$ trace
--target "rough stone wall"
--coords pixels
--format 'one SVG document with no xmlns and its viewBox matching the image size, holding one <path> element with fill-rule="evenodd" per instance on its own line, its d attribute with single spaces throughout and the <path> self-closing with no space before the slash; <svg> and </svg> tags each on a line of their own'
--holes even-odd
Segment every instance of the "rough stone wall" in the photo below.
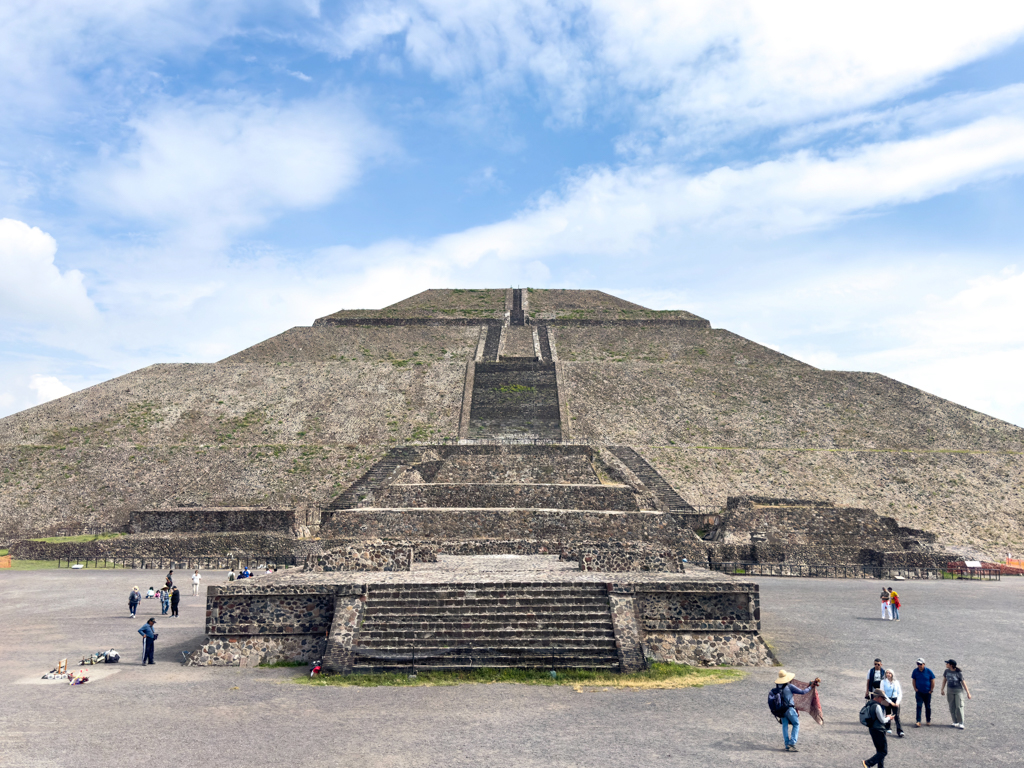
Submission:
<svg viewBox="0 0 1024 768">
<path fill-rule="evenodd" d="M 438 362 L 466 362 L 475 355 L 480 326 L 475 324 L 458 326 L 399 326 L 395 327 L 361 326 L 296 327 L 224 359 L 221 363 L 255 363 L 272 365 L 286 363 L 325 362 L 350 362 L 367 363 L 384 362 L 409 365 Z"/>
<path fill-rule="evenodd" d="M 639 511 L 637 499 L 631 488 L 600 485 L 583 486 L 571 485 L 464 484 L 404 484 L 394 483 L 374 493 L 373 508 L 433 508 L 444 507 L 467 508 L 523 508 L 538 509 Z"/>
<path fill-rule="evenodd" d="M 643 670 L 645 663 L 640 626 L 638 619 L 636 600 L 633 594 L 609 592 L 610 609 L 621 670 L 624 674 Z"/>
<path fill-rule="evenodd" d="M 865 507 L 895 519 L 901 525 L 938 534 L 942 543 L 1003 557 L 1007 551 L 1024 551 L 1024 455 L 991 452 L 959 453 L 945 451 L 859 450 L 753 450 L 668 447 L 640 447 L 640 452 L 684 498 L 694 504 L 723 507 L 728 496 L 753 496 L 824 499 L 844 507 Z"/>
<path fill-rule="evenodd" d="M 663 591 L 659 592 L 645 592 L 638 595 L 639 611 L 644 631 L 673 631 L 694 630 L 717 631 L 758 631 L 760 622 L 754 618 L 751 593 L 744 591 L 730 592 L 682 591 Z"/>
<path fill-rule="evenodd" d="M 432 482 L 443 483 L 498 483 L 543 484 L 596 484 L 600 482 L 589 457 L 583 454 L 546 456 L 539 460 L 537 456 L 530 454 L 499 454 L 495 455 L 463 454 L 453 454 L 444 460 Z"/>
<path fill-rule="evenodd" d="M 134 533 L 153 533 L 172 532 L 195 533 L 256 532 L 273 532 L 293 535 L 306 522 L 307 514 L 297 514 L 295 510 L 281 510 L 238 508 L 201 509 L 197 508 L 177 508 L 179 509 L 131 511 L 129 521 L 129 532 Z"/>
<path fill-rule="evenodd" d="M 111 559 L 152 559 L 159 558 L 181 560 L 203 557 L 303 557 L 307 554 L 320 549 L 320 542 L 297 540 L 291 535 L 248 533 L 221 534 L 128 535 L 115 538 L 84 542 L 46 542 L 20 539 L 11 545 L 10 552 L 15 559 L 27 560 L 80 559 L 106 558 Z"/>
<path fill-rule="evenodd" d="M 698 631 L 668 632 L 644 632 L 644 647 L 648 655 L 656 661 L 711 667 L 716 666 L 773 666 L 775 658 L 765 642 L 758 634 L 739 632 L 702 632 Z"/>
<path fill-rule="evenodd" d="M 311 635 L 251 635 L 247 636 L 219 636 L 206 638 L 202 646 L 188 655 L 185 666 L 221 666 L 254 667 L 264 664 L 289 661 L 308 662 L 322 659 L 327 645 L 327 636 Z"/>
<path fill-rule="evenodd" d="M 413 547 L 384 545 L 376 546 L 364 545 L 349 546 L 321 554 L 308 556 L 304 567 L 305 571 L 321 572 L 344 571 L 409 571 L 414 558 Z"/>
<path fill-rule="evenodd" d="M 323 660 L 323 669 L 328 672 L 346 674 L 352 670 L 352 648 L 356 644 L 365 612 L 366 593 L 357 595 L 345 594 L 338 595 L 335 602 L 334 617 L 329 638 Z"/>
<path fill-rule="evenodd" d="M 689 559 L 679 550 L 674 548 L 608 547 L 590 547 L 582 546 L 577 548 L 570 544 L 567 548 L 569 552 L 569 559 L 578 560 L 580 571 L 613 572 L 685 572 L 685 559 Z M 704 563 L 701 557 L 699 564 Z"/>
<path fill-rule="evenodd" d="M 501 540 L 529 539 L 571 541 L 618 541 L 653 542 L 668 545 L 687 545 L 694 540 L 693 532 L 681 526 L 671 515 L 659 513 L 611 513 L 580 511 L 570 511 L 479 509 L 465 510 L 451 508 L 447 509 L 419 509 L 379 510 L 375 509 L 325 510 L 322 529 L 339 538 L 374 538 L 419 541 L 463 541 L 475 538 Z"/>
</svg>

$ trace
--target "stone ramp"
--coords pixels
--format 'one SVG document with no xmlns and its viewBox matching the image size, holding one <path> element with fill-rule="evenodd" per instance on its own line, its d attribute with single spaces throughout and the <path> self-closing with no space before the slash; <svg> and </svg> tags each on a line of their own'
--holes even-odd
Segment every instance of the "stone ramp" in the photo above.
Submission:
<svg viewBox="0 0 1024 768">
<path fill-rule="evenodd" d="M 578 582 L 512 581 L 505 583 L 476 583 L 373 585 L 367 591 L 363 622 L 352 654 L 353 672 L 407 671 L 415 660 L 417 670 L 441 670 L 484 666 L 498 668 L 575 668 L 619 670 L 620 666 L 607 587 L 602 584 L 583 584 Z"/>
</svg>

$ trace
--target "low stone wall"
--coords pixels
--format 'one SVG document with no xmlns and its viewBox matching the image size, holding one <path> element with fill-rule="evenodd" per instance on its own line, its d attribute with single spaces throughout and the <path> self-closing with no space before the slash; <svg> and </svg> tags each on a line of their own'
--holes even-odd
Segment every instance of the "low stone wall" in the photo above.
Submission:
<svg viewBox="0 0 1024 768">
<path fill-rule="evenodd" d="M 297 635 L 260 635 L 256 636 L 220 637 L 209 637 L 200 648 L 188 655 L 186 666 L 221 666 L 254 667 L 264 664 L 289 661 L 308 662 L 322 659 L 327 645 L 327 636 Z"/>
<path fill-rule="evenodd" d="M 307 514 L 293 509 L 283 510 L 248 508 L 188 508 L 180 508 L 134 511 L 130 513 L 129 528 L 130 533 L 207 533 L 252 532 L 295 534 L 304 527 L 317 526 L 320 520 L 310 520 Z"/>
<path fill-rule="evenodd" d="M 691 546 L 695 540 L 693 532 L 681 525 L 672 514 L 581 511 L 558 511 L 519 509 L 358 509 L 324 511 L 324 527 L 335 537 L 352 539 L 363 538 L 379 538 L 385 540 L 433 541 L 466 541 L 476 538 L 502 541 L 519 540 L 580 541 L 623 541 L 655 543 L 676 546 Z"/>
<path fill-rule="evenodd" d="M 680 550 L 628 547 L 584 547 L 577 550 L 570 549 L 567 559 L 577 560 L 581 571 L 614 572 L 685 572 L 685 556 Z"/>
<path fill-rule="evenodd" d="M 23 560 L 88 559 L 100 558 L 141 561 L 151 559 L 163 559 L 181 561 L 200 558 L 276 557 L 280 558 L 301 557 L 320 549 L 320 544 L 312 541 L 296 540 L 293 536 L 255 533 L 234 533 L 230 534 L 189 534 L 154 535 L 150 534 L 130 535 L 87 542 L 45 542 L 21 539 L 10 546 L 10 553 L 14 558 Z"/>
<path fill-rule="evenodd" d="M 353 571 L 410 571 L 414 557 L 413 547 L 383 545 L 379 546 L 354 545 L 307 557 L 304 570 L 314 572 Z M 433 559 L 436 563 L 436 554 Z"/>
<path fill-rule="evenodd" d="M 755 633 L 705 632 L 688 631 L 684 632 L 644 632 L 644 648 L 649 657 L 657 661 L 700 666 L 771 666 L 776 663 L 775 657 L 762 638 Z"/>
<path fill-rule="evenodd" d="M 372 506 L 379 508 L 492 508 L 639 511 L 636 495 L 630 487 L 596 485 L 526 485 L 486 483 L 478 484 L 448 484 L 444 483 L 414 484 L 394 483 L 374 493 Z"/>
<path fill-rule="evenodd" d="M 482 454 L 465 452 L 450 454 L 440 465 L 436 474 L 429 482 L 444 483 L 569 484 L 586 485 L 599 483 L 590 455 L 580 452 L 569 454 L 553 452 L 543 456 L 543 461 L 539 461 L 535 452 L 525 453 L 500 453 Z"/>
</svg>

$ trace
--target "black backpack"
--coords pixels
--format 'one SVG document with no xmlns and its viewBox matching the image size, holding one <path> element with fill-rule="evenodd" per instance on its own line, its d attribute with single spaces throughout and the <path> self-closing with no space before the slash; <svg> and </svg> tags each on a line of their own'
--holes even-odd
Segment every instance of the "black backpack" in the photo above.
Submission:
<svg viewBox="0 0 1024 768">
<path fill-rule="evenodd" d="M 860 723 L 870 729 L 874 724 L 876 719 L 876 713 L 875 709 L 876 705 L 874 701 L 870 701 L 862 707 L 860 711 Z"/>
<path fill-rule="evenodd" d="M 775 686 L 769 691 L 768 698 L 768 705 L 772 715 L 780 719 L 785 713 L 789 707 L 786 705 L 782 696 L 783 687 Z"/>
</svg>

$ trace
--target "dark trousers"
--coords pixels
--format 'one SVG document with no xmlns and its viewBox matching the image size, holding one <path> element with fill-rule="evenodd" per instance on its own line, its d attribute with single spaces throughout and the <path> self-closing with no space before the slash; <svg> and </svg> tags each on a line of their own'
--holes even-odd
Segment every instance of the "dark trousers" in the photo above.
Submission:
<svg viewBox="0 0 1024 768">
<path fill-rule="evenodd" d="M 179 616 L 178 611 L 178 604 L 172 601 L 171 606 L 171 615 L 175 617 Z"/>
<path fill-rule="evenodd" d="M 135 617 L 137 608 L 137 603 L 133 603 L 129 602 L 129 608 L 131 617 Z"/>
<path fill-rule="evenodd" d="M 878 766 L 878 768 L 884 768 L 884 761 L 888 751 L 886 733 L 871 727 L 869 731 L 871 736 L 876 752 L 872 757 L 865 761 L 866 766 Z"/>
<path fill-rule="evenodd" d="M 886 708 L 886 713 L 893 715 L 893 722 L 895 725 L 896 734 L 902 734 L 903 732 L 902 726 L 900 720 L 900 706 L 888 705 Z"/>
<path fill-rule="evenodd" d="M 147 663 L 154 664 L 154 657 L 153 659 L 155 644 L 153 639 L 146 637 L 144 640 L 144 647 L 143 666 Z"/>
<path fill-rule="evenodd" d="M 921 714 L 923 705 L 926 716 L 926 722 L 930 723 L 931 719 L 931 692 L 925 693 L 917 691 L 915 692 L 916 704 L 916 722 L 922 722 Z"/>
</svg>

